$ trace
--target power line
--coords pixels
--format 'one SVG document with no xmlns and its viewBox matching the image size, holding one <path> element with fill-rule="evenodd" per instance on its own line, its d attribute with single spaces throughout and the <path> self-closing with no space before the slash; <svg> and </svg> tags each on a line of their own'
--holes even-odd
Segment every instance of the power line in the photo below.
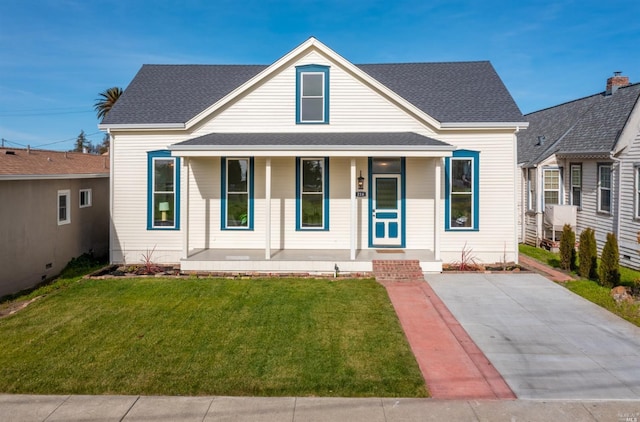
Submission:
<svg viewBox="0 0 640 422">
<path fill-rule="evenodd" d="M 62 111 L 40 112 L 24 112 L 24 113 L 16 111 L 0 111 L 0 116 L 11 117 L 22 117 L 41 116 L 58 115 L 75 114 L 92 113 L 96 112 L 92 110 L 84 110 L 82 111 Z"/>
<path fill-rule="evenodd" d="M 41 148 L 47 146 L 58 144 L 66 142 L 73 141 L 77 140 L 77 136 L 62 140 L 36 145 L 29 145 L 30 147 L 35 148 Z M 26 148 L 27 145 L 12 141 L 2 138 L 2 144 L 8 143 L 22 147 Z M 85 134 L 85 138 L 96 135 L 102 133 L 101 131 L 97 131 L 89 134 Z"/>
</svg>

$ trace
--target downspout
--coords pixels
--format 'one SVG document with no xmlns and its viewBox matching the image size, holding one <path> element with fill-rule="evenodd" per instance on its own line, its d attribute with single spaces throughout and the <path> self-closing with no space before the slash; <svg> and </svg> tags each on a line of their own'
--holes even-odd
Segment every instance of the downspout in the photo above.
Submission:
<svg viewBox="0 0 640 422">
<path fill-rule="evenodd" d="M 109 246 L 108 244 L 109 252 L 109 263 L 113 265 L 113 258 L 114 236 L 113 207 L 114 177 L 114 151 L 115 147 L 110 129 L 107 129 L 107 134 L 109 137 L 109 205 Z"/>
</svg>

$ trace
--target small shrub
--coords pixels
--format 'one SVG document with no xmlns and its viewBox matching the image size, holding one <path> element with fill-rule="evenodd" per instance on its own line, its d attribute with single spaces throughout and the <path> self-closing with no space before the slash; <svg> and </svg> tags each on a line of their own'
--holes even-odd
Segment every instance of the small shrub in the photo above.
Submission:
<svg viewBox="0 0 640 422">
<path fill-rule="evenodd" d="M 560 252 L 561 268 L 567 271 L 575 270 L 576 268 L 575 236 L 575 234 L 570 224 L 565 224 L 563 228 L 562 234 L 560 242 Z"/>
<path fill-rule="evenodd" d="M 614 233 L 608 233 L 606 242 L 603 249 L 601 259 L 601 264 L 598 272 L 599 276 L 599 281 L 602 286 L 609 287 L 613 287 L 619 284 L 620 280 L 619 261 L 619 252 L 617 239 Z"/>
<path fill-rule="evenodd" d="M 594 229 L 588 228 L 583 230 L 580 236 L 579 251 L 579 265 L 578 272 L 581 277 L 587 278 L 593 280 L 597 280 L 598 275 L 597 268 L 597 248 Z"/>
<path fill-rule="evenodd" d="M 467 247 L 466 241 L 462 249 L 461 254 L 461 258 L 459 262 L 453 263 L 461 271 L 477 270 L 478 266 L 477 259 L 474 253 L 472 248 Z"/>
</svg>

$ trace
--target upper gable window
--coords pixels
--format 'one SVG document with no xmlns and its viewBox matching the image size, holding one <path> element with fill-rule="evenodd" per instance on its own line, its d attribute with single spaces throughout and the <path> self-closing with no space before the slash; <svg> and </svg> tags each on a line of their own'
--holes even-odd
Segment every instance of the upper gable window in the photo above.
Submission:
<svg viewBox="0 0 640 422">
<path fill-rule="evenodd" d="M 329 121 L 329 67 L 317 65 L 305 65 L 296 68 L 296 124 L 327 124 Z"/>
</svg>

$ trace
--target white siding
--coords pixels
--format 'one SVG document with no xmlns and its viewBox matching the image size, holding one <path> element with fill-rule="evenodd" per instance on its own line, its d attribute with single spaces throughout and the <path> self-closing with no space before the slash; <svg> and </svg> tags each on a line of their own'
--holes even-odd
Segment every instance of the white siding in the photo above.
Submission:
<svg viewBox="0 0 640 422">
<path fill-rule="evenodd" d="M 252 91 L 231 105 L 216 113 L 213 117 L 194 130 L 193 137 L 215 132 L 385 132 L 414 131 L 428 136 L 434 133 L 377 93 L 357 80 L 343 69 L 333 64 L 317 53 L 312 53 L 297 62 L 292 64 L 271 79 L 253 89 Z M 330 109 L 329 116 L 330 124 L 295 124 L 295 109 L 296 66 L 307 64 L 330 65 L 330 92 L 329 97 Z"/>
<path fill-rule="evenodd" d="M 516 212 L 517 193 L 515 187 L 516 164 L 513 159 L 515 144 L 513 133 L 498 134 L 491 133 L 487 134 L 462 134 L 443 137 L 444 141 L 455 145 L 459 148 L 479 151 L 479 196 L 480 200 L 479 213 L 479 230 L 475 232 L 467 232 L 443 231 L 441 238 L 441 249 L 443 261 L 448 262 L 459 260 L 465 243 L 467 248 L 473 250 L 473 254 L 480 262 L 493 263 L 505 260 L 515 261 L 517 252 L 515 248 L 516 230 Z M 444 219 L 444 202 L 441 214 Z"/>
<path fill-rule="evenodd" d="M 640 166 L 640 127 L 636 124 L 639 129 L 636 133 L 632 144 L 627 153 L 624 154 L 622 158 L 621 172 L 620 213 L 621 211 L 619 237 L 618 241 L 620 250 L 620 264 L 626 266 L 640 270 L 640 245 L 638 244 L 637 237 L 640 232 L 640 221 L 635 216 L 636 198 L 635 172 L 636 166 Z"/>
<path fill-rule="evenodd" d="M 182 236 L 180 230 L 147 230 L 147 152 L 165 149 L 177 139 L 173 136 L 163 135 L 123 135 L 114 136 L 111 149 L 113 168 L 112 216 L 113 228 L 111 240 L 112 258 L 113 262 L 140 263 L 142 259 L 142 254 L 155 249 L 152 259 L 156 262 L 178 263 L 182 246 Z M 186 186 L 182 177 L 182 189 Z"/>
<path fill-rule="evenodd" d="M 596 239 L 598 250 L 601 251 L 605 241 L 607 233 L 614 232 L 616 222 L 615 218 L 616 208 L 616 200 L 617 196 L 615 186 L 619 183 L 615 164 L 604 160 L 564 160 L 561 164 L 564 170 L 564 178 L 563 182 L 565 203 L 569 204 L 570 192 L 570 164 L 582 164 L 582 205 L 577 214 L 576 238 L 578 239 L 583 230 L 587 228 L 592 228 L 595 232 Z M 597 211 L 598 205 L 598 163 L 608 163 L 612 164 L 612 213 L 602 213 Z"/>
<path fill-rule="evenodd" d="M 408 158 L 406 161 L 406 199 L 405 203 L 406 209 L 406 247 L 409 249 L 434 249 L 434 202 L 435 186 L 434 181 L 435 163 L 435 159 L 428 159 Z"/>
</svg>

